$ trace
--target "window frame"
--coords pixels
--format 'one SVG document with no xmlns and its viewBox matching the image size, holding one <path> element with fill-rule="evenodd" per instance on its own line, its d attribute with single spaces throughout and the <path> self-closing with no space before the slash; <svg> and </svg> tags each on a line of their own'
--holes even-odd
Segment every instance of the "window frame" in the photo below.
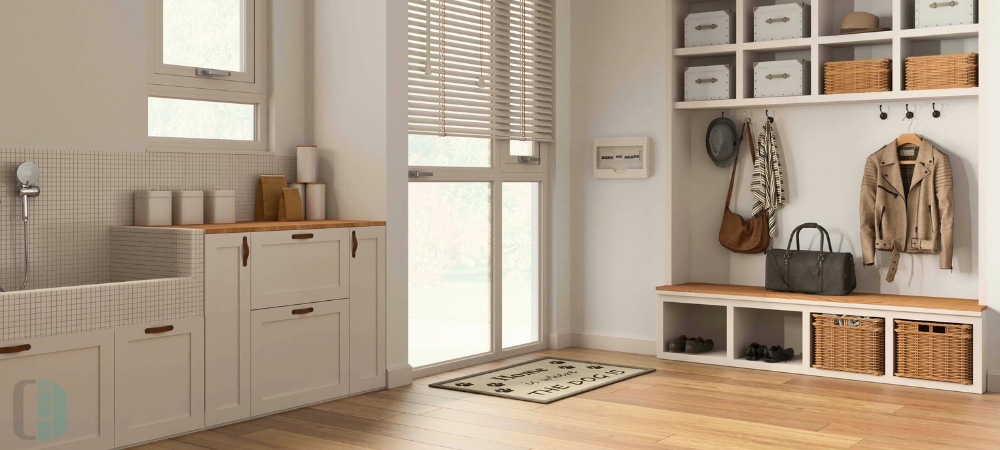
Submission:
<svg viewBox="0 0 1000 450">
<path fill-rule="evenodd" d="M 163 64 L 163 0 L 147 0 L 147 98 L 156 97 L 229 103 L 251 104 L 255 106 L 255 140 L 247 141 L 189 138 L 159 137 L 147 136 L 147 151 L 174 152 L 249 153 L 257 154 L 274 152 L 269 147 L 268 96 L 267 90 L 269 29 L 268 25 L 269 9 L 267 0 L 244 0 L 244 72 L 235 72 L 229 77 L 195 76 L 195 67 Z"/>
</svg>

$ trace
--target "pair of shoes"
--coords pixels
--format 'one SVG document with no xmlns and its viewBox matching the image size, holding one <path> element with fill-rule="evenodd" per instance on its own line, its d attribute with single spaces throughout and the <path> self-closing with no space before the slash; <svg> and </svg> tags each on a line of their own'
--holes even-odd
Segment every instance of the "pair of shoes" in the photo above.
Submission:
<svg viewBox="0 0 1000 450">
<path fill-rule="evenodd" d="M 685 352 L 688 339 L 684 334 L 678 337 L 680 338 L 670 340 L 668 346 L 668 351 L 672 353 L 683 353 Z"/>
<path fill-rule="evenodd" d="M 794 357 L 794 350 L 791 348 L 783 348 L 780 346 L 775 345 L 766 350 L 764 360 L 768 363 L 786 362 L 790 360 Z"/>
<path fill-rule="evenodd" d="M 710 351 L 714 348 L 714 343 L 712 339 L 703 340 L 700 336 L 696 338 L 688 339 L 685 346 L 685 352 L 689 354 L 697 354 L 704 353 Z"/>
<path fill-rule="evenodd" d="M 744 359 L 751 361 L 755 361 L 760 360 L 765 358 L 767 347 L 759 344 L 753 341 L 748 347 L 745 354 Z"/>
</svg>

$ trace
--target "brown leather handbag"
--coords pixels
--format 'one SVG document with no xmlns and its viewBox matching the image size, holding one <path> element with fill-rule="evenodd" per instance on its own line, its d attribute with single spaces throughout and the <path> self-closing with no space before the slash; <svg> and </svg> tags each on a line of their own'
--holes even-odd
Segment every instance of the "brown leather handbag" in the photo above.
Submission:
<svg viewBox="0 0 1000 450">
<path fill-rule="evenodd" d="M 738 162 L 739 150 L 743 144 L 738 144 L 736 161 L 734 164 L 719 235 L 719 241 L 726 248 L 737 253 L 753 254 L 765 251 L 769 246 L 769 233 L 767 217 L 765 212 L 748 220 L 744 220 L 741 215 L 731 212 L 730 204 L 734 186 L 736 171 L 739 166 Z M 752 156 L 755 162 L 756 158 L 751 139 L 752 131 L 749 122 L 745 122 L 741 131 L 741 135 L 745 135 Z"/>
</svg>

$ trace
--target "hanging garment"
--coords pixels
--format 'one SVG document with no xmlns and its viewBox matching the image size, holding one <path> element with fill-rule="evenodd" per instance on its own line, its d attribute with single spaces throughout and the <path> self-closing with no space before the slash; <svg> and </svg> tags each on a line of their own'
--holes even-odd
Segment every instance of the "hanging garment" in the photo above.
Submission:
<svg viewBox="0 0 1000 450">
<path fill-rule="evenodd" d="M 934 147 L 929 140 L 924 139 L 916 154 L 914 165 L 903 165 L 895 140 L 867 158 L 862 184 L 860 206 L 862 248 L 866 267 L 875 263 L 875 250 L 891 251 L 892 255 L 886 281 L 893 282 L 901 253 L 940 253 L 940 269 L 952 269 L 954 225 L 954 200 L 952 170 L 948 156 Z"/>
<path fill-rule="evenodd" d="M 767 216 L 769 235 L 774 237 L 777 231 L 775 214 L 778 208 L 787 204 L 787 195 L 784 185 L 783 172 L 777 148 L 773 127 L 769 120 L 765 122 L 757 141 L 754 169 L 751 186 L 753 196 L 752 215 L 755 217 L 763 213 Z"/>
</svg>

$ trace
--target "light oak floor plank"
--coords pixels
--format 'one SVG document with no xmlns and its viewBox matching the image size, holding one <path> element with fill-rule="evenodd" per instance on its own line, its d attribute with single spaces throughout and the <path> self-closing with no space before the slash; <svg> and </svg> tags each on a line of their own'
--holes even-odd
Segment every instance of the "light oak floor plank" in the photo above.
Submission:
<svg viewBox="0 0 1000 450">
<path fill-rule="evenodd" d="M 471 450 L 703 450 L 712 449 L 925 450 L 951 448 L 990 450 L 1000 449 L 1000 394 L 975 395 L 754 370 L 660 360 L 650 356 L 586 349 L 546 350 L 418 379 L 412 385 L 355 396 L 137 447 L 141 450 L 440 450 L 444 449 Z M 429 384 L 547 356 L 653 368 L 657 371 L 547 405 L 433 388 Z"/>
</svg>

